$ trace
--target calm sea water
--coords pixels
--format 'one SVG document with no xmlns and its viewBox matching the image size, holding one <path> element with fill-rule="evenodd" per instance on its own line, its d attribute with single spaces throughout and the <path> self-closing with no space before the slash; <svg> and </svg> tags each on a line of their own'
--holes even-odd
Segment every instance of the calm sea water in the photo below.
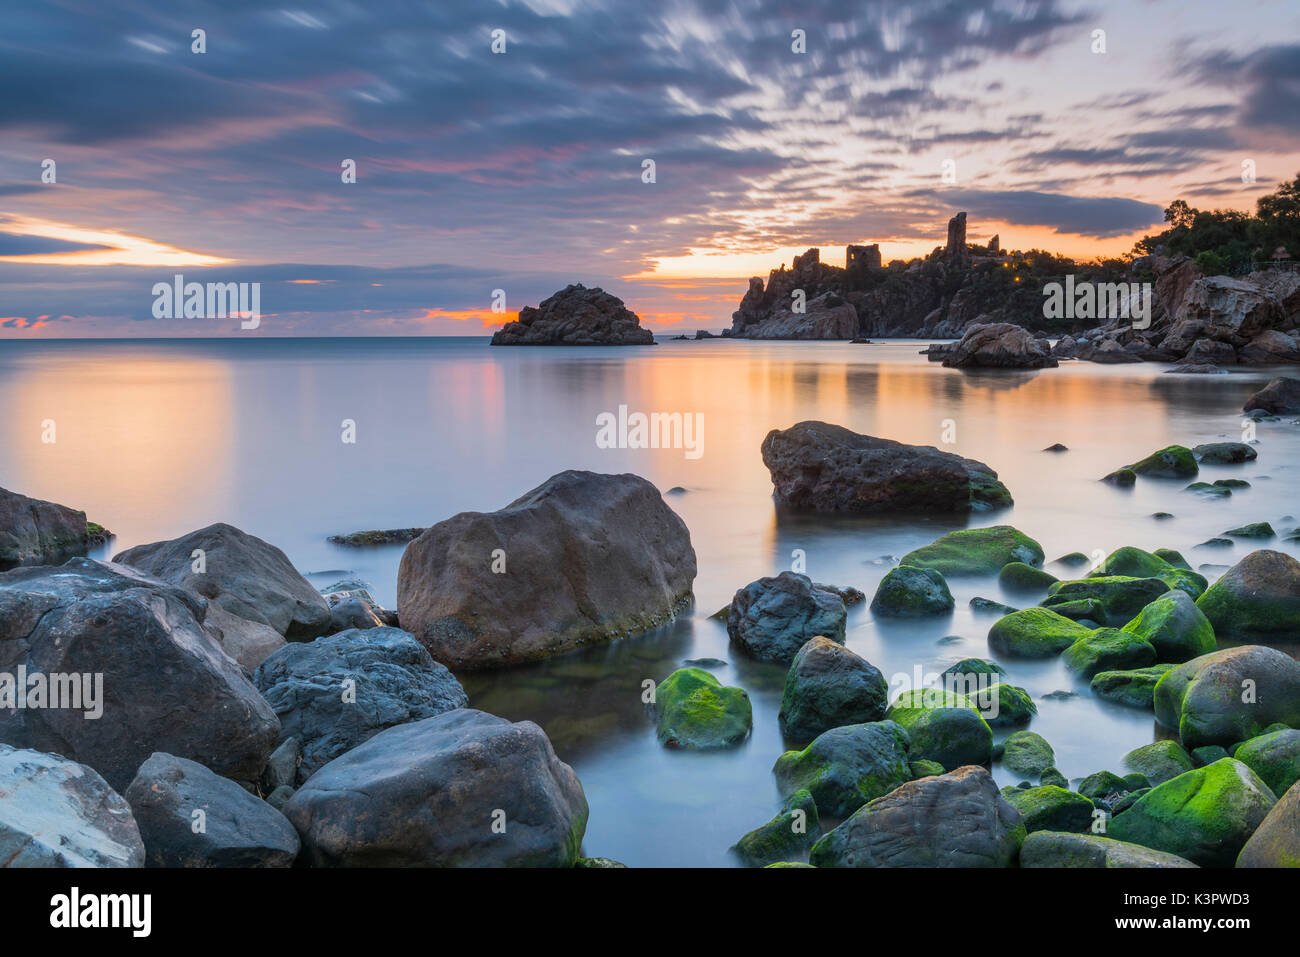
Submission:
<svg viewBox="0 0 1300 957">
<path fill-rule="evenodd" d="M 1183 482 L 1142 481 L 1134 491 L 1113 490 L 1096 479 L 1163 446 L 1241 438 L 1241 401 L 1274 373 L 1266 369 L 1223 376 L 1165 375 L 1165 366 L 1068 363 L 1055 371 L 962 373 L 926 362 L 914 341 L 882 344 L 668 341 L 652 348 L 490 349 L 485 338 L 466 339 L 0 342 L 0 486 L 80 508 L 118 535 L 107 554 L 223 520 L 278 545 L 318 587 L 351 573 L 372 581 L 382 602 L 394 608 L 400 546 L 360 551 L 328 545 L 332 533 L 431 524 L 464 510 L 495 510 L 564 468 L 636 472 L 665 490 L 684 487 L 666 499 L 688 524 L 699 561 L 695 615 L 651 634 L 510 671 L 464 676 L 472 705 L 504 716 L 538 721 L 581 778 L 592 809 L 584 850 L 635 865 L 729 865 L 727 847 L 771 817 L 780 805 L 770 768 L 783 749 L 776 719 L 785 669 L 748 662 L 729 648 L 724 626 L 706 619 L 748 581 L 788 568 L 800 548 L 814 580 L 861 588 L 869 597 L 896 557 L 968 522 L 944 517 L 809 518 L 778 516 L 758 447 L 768 430 L 816 418 L 903 442 L 940 446 L 990 464 L 1014 493 L 1015 508 L 968 524 L 1012 523 L 1041 542 L 1049 557 L 1130 546 L 1180 548 L 1193 564 L 1231 565 L 1250 548 L 1197 548 L 1198 543 L 1246 522 L 1266 520 L 1290 530 L 1300 509 L 1300 426 L 1287 422 L 1258 425 L 1259 460 L 1247 466 L 1204 468 L 1202 478 L 1241 477 L 1254 484 L 1223 502 L 1180 492 Z M 1150 714 L 1103 703 L 1054 662 L 1008 663 L 1011 679 L 1038 699 L 1039 715 L 1030 727 L 1053 743 L 1059 768 L 1071 779 L 1118 765 L 1122 754 L 1161 735 Z M 723 659 L 719 679 L 748 689 L 754 705 L 755 733 L 739 750 L 707 755 L 665 751 L 640 701 L 641 684 L 700 656 Z M 1016 604 L 992 579 L 952 581 L 958 608 L 950 618 L 901 625 L 877 622 L 863 605 L 850 611 L 847 645 L 890 676 L 938 671 L 965 656 L 986 656 L 989 620 L 966 607 L 975 594 Z M 682 450 L 611 450 L 596 447 L 596 417 L 619 408 L 704 414 L 703 456 L 689 460 Z M 344 419 L 356 422 L 356 444 L 340 441 Z M 41 442 L 46 420 L 54 420 L 56 442 Z M 1041 698 L 1058 689 L 1080 693 L 1066 700 Z M 1069 453 L 1040 451 L 1060 441 Z"/>
</svg>

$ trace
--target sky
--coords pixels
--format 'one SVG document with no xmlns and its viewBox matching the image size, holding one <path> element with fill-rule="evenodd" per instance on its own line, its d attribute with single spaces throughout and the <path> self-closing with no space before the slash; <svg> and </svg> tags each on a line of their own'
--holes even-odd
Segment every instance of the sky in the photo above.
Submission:
<svg viewBox="0 0 1300 957">
<path fill-rule="evenodd" d="M 900 0 L 436 0 L 331 0 L 287 6 L 240 0 L 59 0 L 5 4 L 0 17 L 0 338 L 70 337 L 480 335 L 573 281 L 606 288 L 661 334 L 725 328 L 747 282 L 816 245 L 824 261 L 842 265 L 845 243 L 880 243 L 885 260 L 923 255 L 944 242 L 948 217 L 967 210 L 970 240 L 1089 258 L 1128 252 L 1137 238 L 1161 228 L 1163 207 L 1179 196 L 1200 207 L 1245 209 L 1300 170 L 1300 5 L 1288 2 Z M 184 282 L 260 282 L 261 322 L 254 330 L 228 319 L 155 318 L 155 285 Z"/>
</svg>

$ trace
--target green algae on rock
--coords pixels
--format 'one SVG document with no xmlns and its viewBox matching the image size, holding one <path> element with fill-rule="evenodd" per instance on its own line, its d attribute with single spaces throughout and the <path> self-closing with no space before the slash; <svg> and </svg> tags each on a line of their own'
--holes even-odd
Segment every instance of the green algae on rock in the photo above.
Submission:
<svg viewBox="0 0 1300 957">
<path fill-rule="evenodd" d="M 1300 636 L 1300 562 L 1285 553 L 1267 549 L 1251 552 L 1226 573 L 1199 598 L 1197 605 L 1209 620 L 1218 636 L 1236 641 L 1265 641 Z"/>
<path fill-rule="evenodd" d="M 1050 609 L 1038 607 L 1024 609 L 1005 616 L 994 623 L 988 634 L 988 646 L 996 653 L 1010 657 L 1029 658 L 1042 658 L 1055 657 L 1082 637 L 1090 633 L 1089 629 Z"/>
<path fill-rule="evenodd" d="M 1203 768 L 1190 770 L 1158 785 L 1110 822 L 1108 833 L 1113 839 L 1131 842 L 1183 857 L 1201 866 L 1228 867 L 1233 865 L 1240 851 L 1277 802 L 1277 798 L 1264 782 L 1244 764 L 1230 757 Z"/>
<path fill-rule="evenodd" d="M 1008 769 L 1018 774 L 1029 776 L 1038 776 L 1046 769 L 1055 766 L 1055 757 L 1052 747 L 1042 736 L 1030 731 L 1019 731 L 1009 736 L 1003 743 L 1002 764 Z"/>
<path fill-rule="evenodd" d="M 1063 652 L 1062 657 L 1068 669 L 1078 675 L 1090 679 L 1102 671 L 1123 670 L 1150 666 L 1156 662 L 1156 651 L 1151 644 L 1139 636 L 1114 628 L 1099 628 L 1082 637 Z"/>
<path fill-rule="evenodd" d="M 815 637 L 806 643 L 796 655 L 787 674 L 778 718 L 782 734 L 792 742 L 807 743 L 832 727 L 876 721 L 884 717 L 887 705 L 888 685 L 883 675 L 865 659 L 824 637 Z"/>
<path fill-rule="evenodd" d="M 930 544 L 905 555 L 899 564 L 935 570 L 947 577 L 995 574 L 1008 564 L 1017 561 L 1034 567 L 1042 565 L 1044 553 L 1038 542 L 1009 525 L 998 525 L 993 527 L 960 530 L 948 533 Z"/>
<path fill-rule="evenodd" d="M 1157 684 L 1153 695 L 1156 719 L 1167 728 L 1176 729 L 1184 746 L 1190 749 L 1215 743 L 1225 747 L 1261 735 L 1277 722 L 1287 727 L 1300 727 L 1300 663 L 1279 650 L 1259 645 L 1247 645 L 1202 656 L 1171 669 Z"/>
<path fill-rule="evenodd" d="M 748 695 L 743 689 L 724 686 L 709 672 L 694 667 L 676 670 L 656 687 L 655 705 L 659 715 L 658 738 L 667 747 L 690 749 L 715 749 L 736 746 L 748 736 L 752 727 L 752 709 Z"/>
<path fill-rule="evenodd" d="M 1300 730 L 1287 729 L 1266 733 L 1243 742 L 1235 751 L 1233 757 L 1250 767 L 1276 794 L 1283 794 L 1300 779 Z"/>
<path fill-rule="evenodd" d="M 773 769 L 780 793 L 786 798 L 801 789 L 808 789 L 820 812 L 836 817 L 845 817 L 867 802 L 888 793 L 911 778 L 908 750 L 908 734 L 896 723 L 889 720 L 835 728 L 821 734 L 803 751 L 788 751 L 778 758 Z"/>
<path fill-rule="evenodd" d="M 1199 470 L 1195 456 L 1191 449 L 1178 445 L 1172 445 L 1150 455 L 1126 468 L 1141 476 L 1160 478 L 1182 478 L 1196 476 Z"/>
<path fill-rule="evenodd" d="M 1024 868 L 1194 868 L 1198 866 L 1184 858 L 1138 845 L 1095 835 L 1039 830 L 1027 837 L 1020 851 L 1020 866 Z"/>
<path fill-rule="evenodd" d="M 1118 671 L 1102 671 L 1093 676 L 1090 687 L 1097 696 L 1124 706 L 1154 710 L 1153 696 L 1155 685 L 1164 674 L 1174 666 L 1173 664 L 1160 664 L 1142 668 Z"/>
<path fill-rule="evenodd" d="M 1003 587 L 1011 590 L 1024 592 L 1035 591 L 1040 593 L 1059 580 L 1054 576 L 1047 572 L 1018 561 L 1009 563 L 1000 570 L 998 580 Z"/>
<path fill-rule="evenodd" d="M 1157 578 L 1165 582 L 1169 588 L 1183 590 L 1194 599 L 1199 597 L 1209 585 L 1205 577 L 1191 570 L 1179 554 L 1171 553 L 1181 560 L 1175 564 L 1158 554 L 1150 553 L 1132 546 L 1125 546 L 1112 553 L 1096 568 L 1089 572 L 1088 578 L 1122 577 L 1137 578 Z"/>
<path fill-rule="evenodd" d="M 1096 602 L 1094 613 L 1101 617 L 1090 619 L 1107 626 L 1120 627 L 1137 615 L 1148 604 L 1169 590 L 1168 583 L 1158 578 L 1148 577 L 1108 576 L 1061 582 L 1050 587 L 1048 595 L 1039 605 L 1053 610 L 1082 601 Z"/>
<path fill-rule="evenodd" d="M 886 717 L 906 730 L 910 742 L 909 753 L 912 759 L 936 761 L 948 771 L 969 764 L 986 764 L 992 759 L 992 729 L 979 713 L 976 703 L 966 696 L 936 689 L 921 689 L 901 694 L 887 711 Z"/>
<path fill-rule="evenodd" d="M 888 572 L 883 578 L 869 607 L 874 615 L 885 617 L 923 617 L 949 614 L 954 608 L 954 599 L 942 574 L 932 569 L 916 567 L 905 563 Z"/>
<path fill-rule="evenodd" d="M 779 862 L 796 862 L 806 855 L 820 835 L 820 824 L 818 810 L 811 793 L 806 789 L 799 789 L 789 796 L 780 813 L 767 823 L 741 837 L 731 849 L 747 867 L 763 867 Z"/>
<path fill-rule="evenodd" d="M 1277 802 L 1244 846 L 1236 862 L 1236 867 L 1300 868 L 1300 782 L 1293 785 Z"/>
<path fill-rule="evenodd" d="M 1146 640 L 1154 647 L 1159 661 L 1181 663 L 1216 650 L 1217 644 L 1213 625 L 1189 595 L 1180 590 L 1173 589 L 1143 608 L 1136 617 L 1123 626 L 1124 631 Z"/>
<path fill-rule="evenodd" d="M 1002 788 L 1001 795 L 1022 815 L 1027 834 L 1042 831 L 1084 832 L 1090 828 L 1096 808 L 1087 797 L 1059 786 L 1046 785 L 1032 788 Z"/>
<path fill-rule="evenodd" d="M 1124 766 L 1144 776 L 1150 784 L 1157 785 L 1193 769 L 1193 762 L 1183 747 L 1174 741 L 1163 740 L 1131 750 L 1122 758 Z"/>
</svg>

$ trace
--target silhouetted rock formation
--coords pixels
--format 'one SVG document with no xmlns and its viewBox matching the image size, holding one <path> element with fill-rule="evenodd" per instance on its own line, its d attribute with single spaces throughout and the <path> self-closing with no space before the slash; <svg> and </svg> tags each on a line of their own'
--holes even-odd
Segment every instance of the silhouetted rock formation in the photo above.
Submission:
<svg viewBox="0 0 1300 957">
<path fill-rule="evenodd" d="M 518 320 L 508 323 L 494 334 L 491 345 L 654 345 L 654 337 L 650 330 L 641 327 L 639 317 L 626 308 L 622 300 L 597 287 L 589 289 L 580 284 L 571 284 L 540 303 L 538 307 L 525 307 L 520 310 Z"/>
</svg>

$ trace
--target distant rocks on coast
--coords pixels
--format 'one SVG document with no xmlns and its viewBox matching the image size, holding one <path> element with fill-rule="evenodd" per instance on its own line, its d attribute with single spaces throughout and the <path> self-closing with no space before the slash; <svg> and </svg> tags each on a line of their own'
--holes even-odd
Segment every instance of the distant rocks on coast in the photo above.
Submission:
<svg viewBox="0 0 1300 957">
<path fill-rule="evenodd" d="M 506 324 L 492 336 L 491 345 L 655 345 L 653 332 L 642 327 L 638 316 L 626 307 L 622 300 L 598 287 L 588 288 L 580 284 L 571 284 L 540 303 L 537 307 L 528 306 L 521 309 L 517 320 Z"/>
<path fill-rule="evenodd" d="M 1058 360 L 1052 356 L 1050 343 L 1046 339 L 1036 338 L 1027 330 L 1009 323 L 994 323 L 971 326 L 960 341 L 950 344 L 932 346 L 926 351 L 931 361 L 942 361 L 944 366 L 958 368 L 1041 368 L 1058 366 Z"/>
</svg>

